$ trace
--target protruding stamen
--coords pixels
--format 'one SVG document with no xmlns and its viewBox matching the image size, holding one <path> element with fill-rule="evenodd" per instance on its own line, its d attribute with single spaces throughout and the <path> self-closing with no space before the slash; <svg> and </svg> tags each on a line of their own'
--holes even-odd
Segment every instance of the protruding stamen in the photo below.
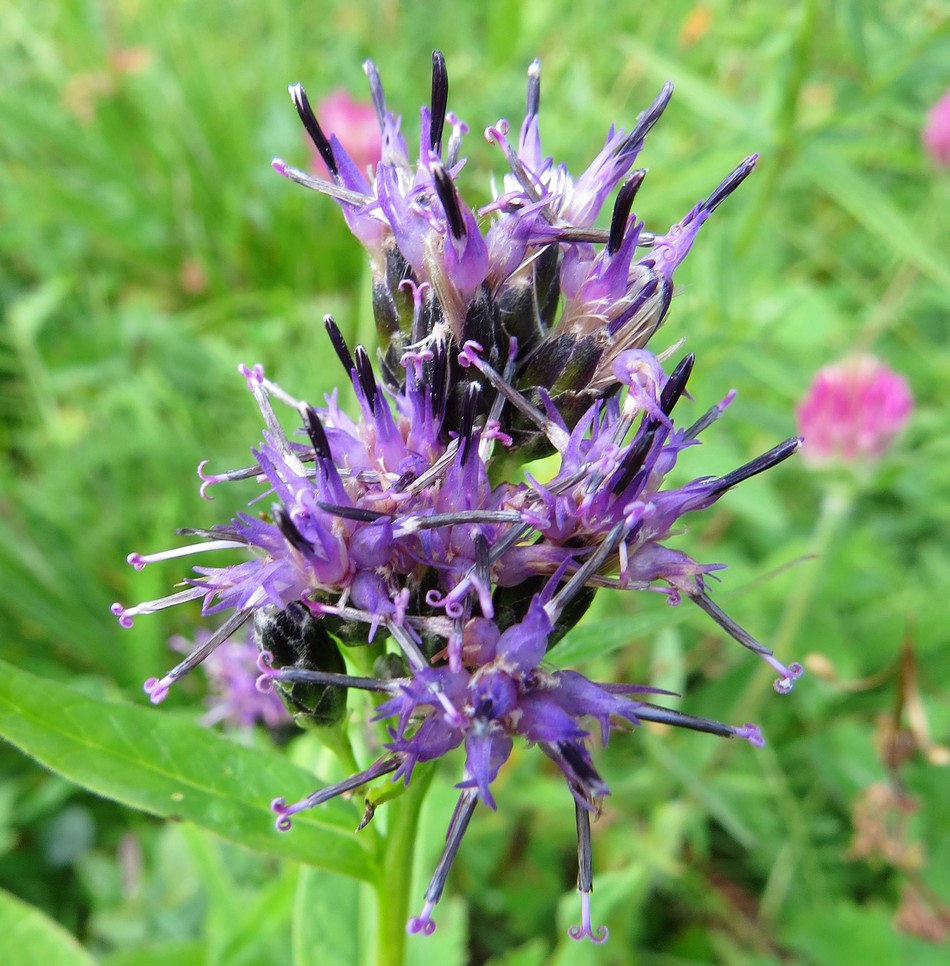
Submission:
<svg viewBox="0 0 950 966">
<path fill-rule="evenodd" d="M 332 315 L 327 314 L 324 318 L 325 327 L 334 349 L 346 372 L 347 376 L 351 374 L 355 367 L 354 362 L 344 338 Z"/>
<path fill-rule="evenodd" d="M 526 116 L 530 118 L 539 115 L 540 96 L 541 61 L 535 58 L 529 66 L 528 73 L 528 81 L 526 105 Z"/>
<path fill-rule="evenodd" d="M 634 128 L 624 141 L 618 150 L 617 154 L 625 154 L 631 152 L 639 152 L 646 136 L 659 119 L 668 104 L 673 92 L 673 83 L 668 81 L 664 85 L 657 97 L 648 109 L 639 115 Z"/>
<path fill-rule="evenodd" d="M 454 238 L 461 240 L 465 238 L 466 230 L 460 204 L 460 200 L 450 176 L 441 164 L 433 164 L 431 169 L 437 193 L 444 209 L 451 234 Z"/>
<path fill-rule="evenodd" d="M 367 769 L 336 784 L 316 791 L 297 803 L 287 806 L 284 798 L 275 798 L 271 804 L 271 808 L 278 816 L 276 827 L 278 831 L 288 831 L 292 824 L 291 817 L 300 812 L 317 806 L 339 795 L 357 788 L 381 776 L 397 770 L 402 761 L 402 757 L 398 755 L 382 757 Z"/>
<path fill-rule="evenodd" d="M 771 650 L 757 640 L 729 616 L 709 597 L 704 592 L 690 594 L 690 599 L 710 616 L 734 639 L 745 647 L 761 657 L 781 675 L 774 685 L 776 690 L 784 695 L 792 690 L 794 681 L 801 677 L 804 672 L 803 668 L 798 662 L 786 665 L 779 661 Z"/>
<path fill-rule="evenodd" d="M 243 625 L 250 615 L 250 611 L 239 611 L 231 616 L 207 641 L 192 652 L 161 679 L 151 678 L 145 681 L 143 687 L 153 704 L 161 703 L 167 696 L 170 686 L 207 658 L 217 647 L 233 635 L 235 631 Z"/>
<path fill-rule="evenodd" d="M 210 460 L 202 460 L 197 467 L 197 474 L 202 481 L 199 491 L 201 498 L 210 501 L 215 499 L 206 492 L 214 484 L 254 478 L 261 472 L 259 466 L 246 467 L 218 474 L 212 474 L 204 471 Z"/>
<path fill-rule="evenodd" d="M 518 523 L 522 520 L 521 512 L 512 510 L 476 510 L 455 511 L 439 514 L 430 514 L 400 517 L 394 524 L 394 532 L 397 537 L 424 530 L 475 523 Z M 319 503 L 318 505 L 330 512 L 337 512 L 337 508 Z M 348 515 L 340 511 L 340 515 Z"/>
<path fill-rule="evenodd" d="M 443 892 L 447 877 L 478 800 L 478 791 L 467 789 L 461 793 L 447 831 L 445 848 L 425 894 L 426 902 L 419 916 L 411 918 L 407 925 L 407 931 L 412 934 L 421 932 L 425 935 L 431 935 L 436 927 L 431 915 Z"/>
<path fill-rule="evenodd" d="M 444 161 L 447 167 L 452 168 L 458 163 L 463 138 L 468 133 L 469 127 L 452 112 L 447 112 L 446 120 L 451 127 L 451 132 L 444 157 Z"/>
<path fill-rule="evenodd" d="M 303 87 L 300 83 L 292 84 L 288 89 L 297 112 L 308 134 L 321 156 L 328 169 L 336 179 L 339 175 L 339 171 L 331 144 L 322 130 L 312 110 L 309 100 Z"/>
<path fill-rule="evenodd" d="M 128 554 L 127 562 L 140 572 L 146 565 L 157 562 L 204 552 L 225 549 L 247 549 L 247 544 L 242 542 L 230 540 L 212 540 L 205 543 L 185 546 L 145 555 L 137 553 Z"/>
<path fill-rule="evenodd" d="M 475 575 L 487 588 L 490 580 L 490 573 L 489 569 L 490 565 L 488 540 L 483 533 L 479 532 L 474 536 L 475 559 Z"/>
<path fill-rule="evenodd" d="M 755 459 L 718 479 L 712 485 L 712 493 L 720 493 L 752 477 L 769 469 L 793 455 L 801 448 L 803 441 L 801 437 L 794 437 L 786 440 Z"/>
<path fill-rule="evenodd" d="M 708 213 L 712 213 L 753 171 L 759 158 L 759 154 L 753 154 L 742 161 L 720 184 L 705 201 L 702 206 Z"/>
<path fill-rule="evenodd" d="M 320 509 L 339 517 L 361 522 L 373 523 L 382 519 L 393 519 L 391 514 L 371 510 L 367 508 L 333 504 L 319 500 L 315 503 Z"/>
<path fill-rule="evenodd" d="M 691 440 L 696 438 L 719 418 L 725 410 L 733 401 L 737 394 L 736 390 L 732 388 L 721 401 L 712 407 L 698 420 L 683 432 L 683 438 L 687 440 Z"/>
<path fill-rule="evenodd" d="M 325 194 L 341 202 L 361 208 L 373 201 L 372 197 L 361 192 L 349 189 L 337 182 L 317 177 L 288 164 L 280 158 L 274 158 L 271 163 L 273 169 L 282 176 L 312 190 Z"/>
<path fill-rule="evenodd" d="M 607 940 L 609 933 L 605 925 L 598 926 L 596 930 L 592 928 L 590 898 L 593 889 L 592 872 L 592 854 L 589 812 L 575 802 L 576 823 L 578 844 L 578 870 L 577 887 L 581 897 L 581 925 L 570 927 L 568 934 L 573 940 L 589 939 L 596 944 L 601 944 Z"/>
<path fill-rule="evenodd" d="M 660 426 L 659 422 L 654 419 L 649 419 L 645 414 L 640 433 L 628 450 L 623 459 L 620 467 L 610 485 L 612 494 L 623 491 L 633 480 L 636 475 L 642 468 L 653 444 Z"/>
<path fill-rule="evenodd" d="M 424 657 L 405 626 L 392 620 L 387 620 L 383 623 L 416 671 L 429 666 L 429 662 Z"/>
<path fill-rule="evenodd" d="M 364 346 L 358 344 L 355 351 L 355 368 L 362 392 L 371 410 L 375 411 L 376 400 L 378 393 L 375 376 L 369 356 Z"/>
<path fill-rule="evenodd" d="M 736 728 L 735 733 L 736 737 L 746 740 L 754 747 L 759 748 L 764 747 L 766 743 L 759 727 L 753 723 L 747 723 L 740 727 Z"/>
<path fill-rule="evenodd" d="M 483 374 L 492 386 L 509 402 L 539 428 L 558 452 L 564 452 L 570 441 L 570 434 L 530 404 L 526 398 L 501 377 L 491 366 L 479 357 L 483 347 L 470 339 L 464 345 L 458 356 L 458 362 L 464 368 L 473 365 Z"/>
<path fill-rule="evenodd" d="M 111 611 L 118 619 L 121 626 L 127 629 L 133 627 L 133 618 L 140 615 L 154 613 L 203 596 L 208 592 L 206 588 L 198 586 L 158 599 L 142 602 L 129 608 L 117 602 L 111 605 Z"/>
<path fill-rule="evenodd" d="M 684 393 L 695 362 L 695 354 L 689 353 L 678 364 L 666 382 L 660 396 L 660 407 L 665 415 L 669 416 L 679 399 Z"/>
<path fill-rule="evenodd" d="M 647 703 L 638 703 L 634 712 L 636 719 L 676 727 L 680 727 L 725 738 L 738 737 L 748 741 L 759 748 L 765 744 L 757 725 L 751 724 L 737 727 L 714 720 L 691 715 L 672 709 Z"/>
<path fill-rule="evenodd" d="M 430 387 L 432 404 L 432 412 L 436 425 L 440 425 L 445 416 L 449 377 L 449 364 L 447 350 L 445 344 L 438 341 L 433 348 L 433 358 L 431 365 Z"/>
<path fill-rule="evenodd" d="M 619 192 L 614 207 L 607 247 L 608 254 L 613 255 L 620 249 L 626 229 L 627 223 L 634 199 L 646 175 L 645 169 L 638 169 L 632 173 Z"/>
<path fill-rule="evenodd" d="M 610 794 L 608 785 L 598 773 L 591 763 L 587 761 L 582 753 L 582 746 L 571 741 L 559 741 L 553 746 L 543 742 L 539 743 L 539 747 L 556 761 L 560 759 L 570 771 L 572 782 L 576 782 L 586 802 L 591 803 L 598 799 Z M 590 804 L 580 806 L 590 810 Z"/>
<path fill-rule="evenodd" d="M 304 406 L 300 408 L 306 431 L 314 448 L 315 458 L 320 461 L 332 459 L 332 455 L 326 433 L 316 410 L 309 406 Z"/>
<path fill-rule="evenodd" d="M 386 117 L 386 108 L 384 91 L 378 71 L 375 64 L 370 60 L 366 60 L 363 64 L 363 69 L 368 79 L 373 103 L 377 118 L 381 128 L 384 126 Z"/>
<path fill-rule="evenodd" d="M 592 855 L 590 821 L 590 813 L 575 803 L 575 811 L 578 846 L 578 868 L 577 887 L 580 892 L 587 893 L 592 892 L 593 885 L 592 878 Z"/>
<path fill-rule="evenodd" d="M 432 935 L 436 928 L 436 923 L 431 919 L 436 903 L 427 900 L 424 905 L 422 911 L 419 916 L 410 918 L 406 926 L 406 930 L 410 935 L 420 933 L 425 936 Z"/>
<path fill-rule="evenodd" d="M 256 689 L 262 693 L 272 693 L 275 681 L 289 684 L 300 683 L 333 686 L 379 692 L 397 692 L 399 688 L 409 682 L 408 678 L 388 679 L 361 677 L 338 673 L 291 667 L 273 668 L 273 654 L 269 651 L 263 651 L 258 655 L 257 666 L 261 673 L 256 681 Z"/>
<path fill-rule="evenodd" d="M 566 606 L 583 588 L 588 580 L 604 563 L 616 549 L 624 534 L 627 521 L 620 521 L 611 529 L 595 552 L 572 576 L 552 600 L 545 605 L 545 609 L 552 624 L 556 624 L 558 619 Z"/>
<path fill-rule="evenodd" d="M 441 156 L 442 146 L 442 139 L 448 95 L 448 77 L 444 57 L 441 51 L 434 50 L 432 56 L 432 76 L 431 99 L 430 128 L 430 147 L 436 155 Z"/>
<path fill-rule="evenodd" d="M 473 382 L 467 388 L 461 410 L 459 429 L 460 451 L 460 461 L 462 466 L 466 465 L 473 449 L 472 444 L 472 439 L 477 406 L 480 395 L 480 388 L 478 384 Z"/>
</svg>

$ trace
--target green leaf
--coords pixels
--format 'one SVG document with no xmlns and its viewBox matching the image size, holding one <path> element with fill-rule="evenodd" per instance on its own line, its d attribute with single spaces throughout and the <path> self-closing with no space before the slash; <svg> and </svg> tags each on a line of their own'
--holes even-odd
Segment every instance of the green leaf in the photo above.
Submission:
<svg viewBox="0 0 950 966">
<path fill-rule="evenodd" d="M 50 769 L 97 794 L 161 817 L 194 822 L 223 838 L 265 853 L 296 860 L 367 881 L 374 876 L 374 862 L 354 832 L 354 814 L 341 802 L 331 802 L 318 809 L 295 817 L 291 832 L 277 833 L 269 803 L 278 794 L 295 801 L 313 790 L 314 779 L 277 752 L 244 747 L 206 729 L 155 710 L 93 700 L 65 686 L 31 675 L 0 661 L 0 735 Z"/>
<path fill-rule="evenodd" d="M 300 868 L 297 886 L 293 924 L 293 961 L 296 966 L 312 966 L 317 963 L 351 963 L 368 962 L 370 958 L 364 944 L 365 930 L 361 924 L 366 905 L 361 899 L 361 887 L 359 883 L 337 876 L 324 874 L 308 868 Z"/>
<path fill-rule="evenodd" d="M 207 950 L 203 942 L 195 941 L 170 941 L 136 949 L 120 950 L 101 959 L 99 966 L 166 966 L 170 963 L 180 966 L 206 966 L 209 960 Z"/>
<path fill-rule="evenodd" d="M 945 260 L 929 245 L 922 242 L 920 231 L 907 211 L 896 204 L 856 166 L 850 164 L 837 155 L 814 144 L 808 149 L 802 169 L 812 183 L 844 209 L 867 231 L 898 258 L 912 265 L 943 289 L 950 289 L 950 273 Z"/>
<path fill-rule="evenodd" d="M 78 940 L 39 910 L 7 892 L 0 890 L 0 934 L 3 938 L 3 960 L 6 966 L 47 966 L 52 963 L 58 966 L 94 966 L 94 959 L 80 944 Z"/>
</svg>

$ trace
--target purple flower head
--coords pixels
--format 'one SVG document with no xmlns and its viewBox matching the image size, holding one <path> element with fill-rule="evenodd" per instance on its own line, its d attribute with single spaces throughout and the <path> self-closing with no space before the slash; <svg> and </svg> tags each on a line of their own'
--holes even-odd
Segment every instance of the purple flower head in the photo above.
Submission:
<svg viewBox="0 0 950 966">
<path fill-rule="evenodd" d="M 804 438 L 803 458 L 812 465 L 844 464 L 881 459 L 913 412 L 913 399 L 906 379 L 872 356 L 860 356 L 820 369 L 805 397 L 796 409 L 799 430 Z"/>
<path fill-rule="evenodd" d="M 184 546 L 128 559 L 135 566 L 208 552 L 212 563 L 196 567 L 176 594 L 113 611 L 125 627 L 142 614 L 197 600 L 204 614 L 227 614 L 220 628 L 145 690 L 159 704 L 172 686 L 251 620 L 260 650 L 258 688 L 278 693 L 301 724 L 345 727 L 351 691 L 382 693 L 375 717 L 386 729 L 385 754 L 353 776 L 290 805 L 275 799 L 278 829 L 289 829 L 293 815 L 386 776 L 409 787 L 417 765 L 459 752 L 459 798 L 422 912 L 408 929 L 429 934 L 449 870 L 478 802 L 496 808 L 497 778 L 518 740 L 536 746 L 560 768 L 576 811 L 581 919 L 574 938 L 606 939 L 591 921 L 592 858 L 589 822 L 610 790 L 596 769 L 590 739 L 652 721 L 763 744 L 755 725 L 736 727 L 654 705 L 650 687 L 597 682 L 549 662 L 551 648 L 580 620 L 598 589 L 661 592 L 672 606 L 688 599 L 727 634 L 776 669 L 776 690 L 789 692 L 802 667 L 784 663 L 714 602 L 706 582 L 723 564 L 696 560 L 674 545 L 686 515 L 709 508 L 735 486 L 794 454 L 802 441 L 792 437 L 725 475 L 670 481 L 681 452 L 694 446 L 730 404 L 733 391 L 690 425 L 673 418 L 695 363 L 691 354 L 669 369 L 645 346 L 669 309 L 674 274 L 707 218 L 753 169 L 755 156 L 746 160 L 706 199 L 664 235 L 648 230 L 632 210 L 644 174 L 632 167 L 672 93 L 669 84 L 629 130 L 611 129 L 603 148 L 580 178 L 542 154 L 539 130 L 540 66 L 530 65 L 526 116 L 516 145 L 509 143 L 505 121 L 488 130 L 509 165 L 502 188 L 480 212 L 465 203 L 460 187 L 463 123 L 447 111 L 448 79 L 443 58 L 434 54 L 431 104 L 422 109 L 418 159 L 411 161 L 398 118 L 389 113 L 377 71 L 366 64 L 383 150 L 371 182 L 334 136 L 325 136 L 300 85 L 290 88 L 296 108 L 331 177 L 325 182 L 276 161 L 280 173 L 332 196 L 371 255 L 378 353 L 348 345 L 332 317 L 326 317 L 327 336 L 354 398 L 349 411 L 335 391 L 316 406 L 291 396 L 256 366 L 239 368 L 264 424 L 249 465 L 216 474 L 199 465 L 203 498 L 221 483 L 246 483 L 255 509 L 209 529 L 183 529 Z M 376 674 L 350 675 L 345 657 L 351 647 L 374 647 Z M 554 454 L 547 478 L 512 472 L 540 453 Z M 616 188 L 610 230 L 591 226 Z M 287 432 L 274 407 L 292 409 L 298 429 Z"/>
<path fill-rule="evenodd" d="M 610 373 L 613 358 L 625 349 L 643 347 L 665 319 L 673 293 L 673 275 L 706 219 L 754 168 L 756 156 L 746 159 L 678 224 L 664 234 L 648 230 L 631 210 L 646 171 L 632 169 L 673 94 L 667 83 L 630 128 L 611 128 L 601 149 L 584 172 L 574 179 L 566 167 L 543 154 L 540 136 L 540 62 L 529 67 L 526 113 L 516 145 L 508 139 L 509 123 L 502 119 L 486 130 L 486 138 L 499 147 L 507 168 L 491 202 L 477 211 L 465 201 L 459 182 L 464 163 L 459 154 L 467 126 L 448 110 L 449 81 L 444 59 L 438 51 L 433 54 L 431 103 L 421 109 L 418 157 L 412 161 L 397 118 L 388 109 L 379 73 L 370 61 L 365 65 L 382 140 L 382 155 L 371 184 L 339 143 L 325 134 L 299 84 L 290 92 L 304 126 L 331 175 L 330 181 L 316 179 L 278 159 L 273 164 L 282 175 L 336 198 L 353 232 L 368 249 L 374 271 L 373 307 L 384 365 L 381 374 L 385 386 L 398 392 L 406 386 L 400 361 L 405 353 L 443 344 L 452 369 L 457 351 L 469 340 L 482 344 L 487 360 L 520 391 L 531 397 L 545 387 L 570 427 L 590 405 L 617 389 Z M 529 441 L 538 456 L 549 446 L 514 410 L 503 414 L 502 426 L 526 453 Z M 592 227 L 605 202 L 619 186 L 609 232 Z M 451 398 L 447 413 L 453 422 L 459 414 Z M 490 397 L 485 395 L 479 415 L 486 415 Z"/>
</svg>

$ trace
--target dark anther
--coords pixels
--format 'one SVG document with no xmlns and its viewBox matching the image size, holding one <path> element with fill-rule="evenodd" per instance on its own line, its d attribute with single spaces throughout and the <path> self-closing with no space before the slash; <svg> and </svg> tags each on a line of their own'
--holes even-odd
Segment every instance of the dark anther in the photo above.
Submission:
<svg viewBox="0 0 950 966">
<path fill-rule="evenodd" d="M 460 240 L 465 237 L 466 231 L 460 205 L 460 201 L 450 176 L 441 164 L 434 164 L 431 169 L 438 195 L 444 209 L 451 233 L 455 238 Z"/>
<path fill-rule="evenodd" d="M 357 344 L 355 351 L 355 367 L 362 391 L 371 409 L 375 411 L 376 399 L 378 393 L 376 380 L 371 361 L 365 347 Z"/>
<path fill-rule="evenodd" d="M 477 406 L 480 394 L 480 386 L 476 383 L 469 383 L 462 406 L 459 430 L 459 440 L 461 455 L 461 465 L 465 466 L 471 454 L 472 437 Z"/>
<path fill-rule="evenodd" d="M 310 138 L 319 152 L 324 162 L 334 178 L 338 177 L 338 168 L 330 142 L 322 130 L 313 112 L 305 91 L 301 84 L 298 83 L 290 86 L 289 91 L 298 114 Z"/>
<path fill-rule="evenodd" d="M 720 493 L 751 477 L 767 470 L 788 458 L 800 449 L 802 441 L 798 436 L 788 439 L 774 447 L 765 453 L 715 481 L 710 489 L 714 493 Z"/>
<path fill-rule="evenodd" d="M 704 202 L 702 207 L 708 212 L 713 212 L 753 171 L 758 160 L 759 155 L 755 154 L 743 160 L 721 183 Z"/>
<path fill-rule="evenodd" d="M 640 434 L 625 456 L 619 469 L 615 474 L 611 486 L 611 492 L 619 492 L 627 487 L 643 465 L 652 446 L 661 423 L 655 418 L 644 416 Z M 661 393 L 660 400 L 660 408 L 665 415 L 669 416 L 679 399 L 685 391 L 695 360 L 695 355 L 691 352 L 681 360 L 669 377 Z"/>
<path fill-rule="evenodd" d="M 656 314 L 656 321 L 654 331 L 661 325 L 669 309 L 673 294 L 673 285 L 665 278 L 661 280 L 660 299 L 660 307 Z"/>
<path fill-rule="evenodd" d="M 390 488 L 395 492 L 401 492 L 416 479 L 416 475 L 411 469 L 402 474 Z"/>
<path fill-rule="evenodd" d="M 433 358 L 430 364 L 431 370 L 430 388 L 433 414 L 439 422 L 445 417 L 448 377 L 448 356 L 443 343 L 436 343 L 433 349 Z"/>
<path fill-rule="evenodd" d="M 617 153 L 621 155 L 639 151 L 646 136 L 659 119 L 668 104 L 673 92 L 673 86 L 672 82 L 666 82 L 655 100 L 648 109 L 639 115 L 634 128 L 624 141 Z"/>
<path fill-rule="evenodd" d="M 348 377 L 355 368 L 354 362 L 344 338 L 332 315 L 327 314 L 324 318 L 324 323 L 328 334 L 334 349 L 337 355 L 345 369 Z"/>
<path fill-rule="evenodd" d="M 448 95 L 448 77 L 444 57 L 441 51 L 435 50 L 432 55 L 432 77 L 431 100 L 430 133 L 430 146 L 437 155 L 441 157 L 443 131 Z"/>
<path fill-rule="evenodd" d="M 316 500 L 316 505 L 321 509 L 336 516 L 356 521 L 372 523 L 382 519 L 391 519 L 391 515 L 389 514 L 358 507 L 343 506 Z"/>
<path fill-rule="evenodd" d="M 314 546 L 302 535 L 285 509 L 277 505 L 274 509 L 274 521 L 289 544 L 301 553 L 313 553 Z"/>
<path fill-rule="evenodd" d="M 384 91 L 378 71 L 375 65 L 372 61 L 368 60 L 364 63 L 364 67 L 370 86 L 371 94 L 375 110 L 381 130 L 385 123 L 386 108 Z"/>
<path fill-rule="evenodd" d="M 575 808 L 578 850 L 578 866 L 577 889 L 583 893 L 589 893 L 593 891 L 593 875 L 590 818 L 589 813 L 575 800 Z"/>
<path fill-rule="evenodd" d="M 320 460 L 331 459 L 332 455 L 327 437 L 322 423 L 316 410 L 309 406 L 302 406 L 301 411 L 304 421 L 306 431 L 314 448 L 315 457 Z"/>
<path fill-rule="evenodd" d="M 660 407 L 664 414 L 669 416 L 677 402 L 684 392 L 695 361 L 695 354 L 689 352 L 678 364 L 669 377 L 661 393 L 660 400 Z"/>
<path fill-rule="evenodd" d="M 646 175 L 645 169 L 637 169 L 632 173 L 619 192 L 614 206 L 607 248 L 608 253 L 612 255 L 618 251 L 623 241 L 627 222 L 636 194 Z"/>
<path fill-rule="evenodd" d="M 590 763 L 586 761 L 580 750 L 575 744 L 565 741 L 559 741 L 556 746 L 558 751 L 587 792 L 593 797 L 599 797 L 607 793 L 607 787 L 605 783 Z"/>
<path fill-rule="evenodd" d="M 537 116 L 539 112 L 540 100 L 540 82 L 541 64 L 540 60 L 536 59 L 529 65 L 528 76 L 528 80 L 526 114 L 529 118 Z"/>
<path fill-rule="evenodd" d="M 475 570 L 480 580 L 487 585 L 490 579 L 490 561 L 488 540 L 483 533 L 479 532 L 474 536 L 475 562 Z"/>
<path fill-rule="evenodd" d="M 616 493 L 626 488 L 632 481 L 637 472 L 641 469 L 652 446 L 660 424 L 656 420 L 644 418 L 642 431 L 625 456 L 619 469 L 615 474 L 611 487 L 611 492 Z"/>
<path fill-rule="evenodd" d="M 480 700 L 474 710 L 474 718 L 486 721 L 491 719 L 492 715 L 494 702 L 491 698 L 485 697 Z"/>
</svg>

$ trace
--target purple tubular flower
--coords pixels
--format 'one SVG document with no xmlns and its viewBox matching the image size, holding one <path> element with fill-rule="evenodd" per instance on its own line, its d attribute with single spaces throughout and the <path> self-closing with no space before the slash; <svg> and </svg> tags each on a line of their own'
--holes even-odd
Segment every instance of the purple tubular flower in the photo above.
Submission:
<svg viewBox="0 0 950 966">
<path fill-rule="evenodd" d="M 354 416 L 346 413 L 334 391 L 318 406 L 296 399 L 267 378 L 261 366 L 239 368 L 265 425 L 250 466 L 212 475 L 199 466 L 202 497 L 220 483 L 248 482 L 265 510 L 209 529 L 180 531 L 197 542 L 160 553 L 128 557 L 134 567 L 206 551 L 230 555 L 215 566 L 196 566 L 183 591 L 131 607 L 113 605 L 120 622 L 181 603 L 200 600 L 203 613 L 231 612 L 223 627 L 165 676 L 145 685 L 154 703 L 252 616 L 260 650 L 258 690 L 278 692 L 295 716 L 313 726 L 344 725 L 348 696 L 357 690 L 385 695 L 374 720 L 386 723 L 385 753 L 360 773 L 291 804 L 275 799 L 278 829 L 289 830 L 294 815 L 387 775 L 409 787 L 416 766 L 463 749 L 459 796 L 440 861 L 410 932 L 432 933 L 433 913 L 477 803 L 497 808 L 495 780 L 518 740 L 536 746 L 559 767 L 576 808 L 581 922 L 570 935 L 603 942 L 607 929 L 591 925 L 592 862 L 590 820 L 611 790 L 597 771 L 590 745 L 592 724 L 605 744 L 613 732 L 649 721 L 763 745 L 755 724 L 736 726 L 660 706 L 650 687 L 602 682 L 548 662 L 551 648 L 579 621 L 599 588 L 660 591 L 673 605 L 688 597 L 729 636 L 776 668 L 778 691 L 790 690 L 802 667 L 782 661 L 723 611 L 710 595 L 706 577 L 723 565 L 696 561 L 673 544 L 685 515 L 711 507 L 732 488 L 795 453 L 802 442 L 793 437 L 728 474 L 670 483 L 678 459 L 727 408 L 733 392 L 684 429 L 674 415 L 696 361 L 690 354 L 669 371 L 646 346 L 669 309 L 674 275 L 704 222 L 754 168 L 755 155 L 742 162 L 711 195 L 664 235 L 649 231 L 633 210 L 645 173 L 632 167 L 671 96 L 669 84 L 628 131 L 612 128 L 601 151 L 579 179 L 542 153 L 539 132 L 540 64 L 529 67 L 526 115 L 516 144 L 509 143 L 507 121 L 487 130 L 510 167 L 492 203 L 477 212 L 463 200 L 459 149 L 466 126 L 447 110 L 448 76 L 442 55 L 434 53 L 431 104 L 422 109 L 418 160 L 412 161 L 373 64 L 365 64 L 383 148 L 371 182 L 348 157 L 334 134 L 323 132 L 300 85 L 290 88 L 296 110 L 332 176 L 327 182 L 276 161 L 279 173 L 333 197 L 370 255 L 379 352 L 349 347 L 332 317 L 325 318 L 328 338 L 355 396 Z M 346 649 L 372 643 L 379 671 L 370 677 L 346 673 Z M 554 471 L 545 479 L 510 472 L 546 452 L 553 455 Z M 592 228 L 599 211 L 619 185 L 609 232 Z M 296 412 L 299 429 L 288 434 L 274 409 L 275 401 Z"/>
</svg>

